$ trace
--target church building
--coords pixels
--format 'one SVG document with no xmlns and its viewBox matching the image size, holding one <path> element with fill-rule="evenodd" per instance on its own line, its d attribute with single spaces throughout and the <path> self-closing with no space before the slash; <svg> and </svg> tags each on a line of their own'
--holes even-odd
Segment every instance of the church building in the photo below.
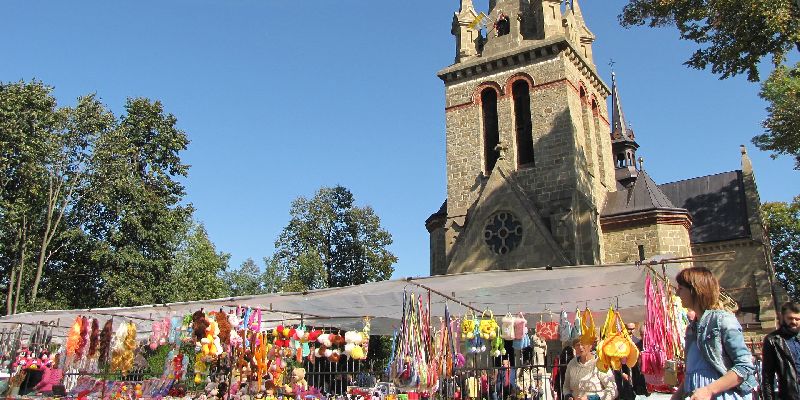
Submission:
<svg viewBox="0 0 800 400">
<path fill-rule="evenodd" d="M 485 36 L 476 23 L 481 18 L 470 0 L 460 0 L 460 7 L 453 17 L 452 32 L 456 40 L 455 63 L 437 73 L 445 86 L 447 200 L 425 222 L 430 235 L 431 275 L 572 265 L 597 265 L 644 260 L 661 254 L 678 257 L 735 251 L 734 261 L 702 264 L 713 269 L 728 294 L 739 304 L 738 316 L 748 331 L 770 330 L 775 325 L 775 304 L 781 287 L 775 283 L 768 242 L 759 209 L 760 202 L 750 161 L 743 146 L 741 169 L 659 185 L 647 173 L 641 158 L 637 158 L 638 144 L 633 130 L 626 124 L 616 78 L 612 74 L 610 87 L 598 74 L 591 47 L 596 38 L 585 22 L 578 0 L 562 5 L 562 0 L 490 0 Z"/>
</svg>

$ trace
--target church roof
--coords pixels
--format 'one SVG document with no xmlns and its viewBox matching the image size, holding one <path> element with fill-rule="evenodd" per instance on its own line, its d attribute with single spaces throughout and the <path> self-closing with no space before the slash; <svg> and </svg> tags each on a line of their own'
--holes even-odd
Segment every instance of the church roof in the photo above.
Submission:
<svg viewBox="0 0 800 400">
<path fill-rule="evenodd" d="M 663 210 L 684 211 L 674 205 L 653 180 L 649 176 L 644 170 L 638 172 L 638 177 L 632 187 L 609 193 L 606 200 L 601 216 L 606 217 L 640 212 L 659 209 Z"/>
<path fill-rule="evenodd" d="M 693 223 L 690 233 L 692 243 L 703 243 L 750 237 L 745 198 L 745 191 L 741 170 L 727 172 L 684 180 L 660 185 L 661 190 L 676 206 L 687 209 L 692 217 Z"/>
</svg>

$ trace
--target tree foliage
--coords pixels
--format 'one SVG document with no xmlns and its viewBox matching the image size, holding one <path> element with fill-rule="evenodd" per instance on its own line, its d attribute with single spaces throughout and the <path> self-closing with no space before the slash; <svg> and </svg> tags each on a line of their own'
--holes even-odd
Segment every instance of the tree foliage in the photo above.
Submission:
<svg viewBox="0 0 800 400">
<path fill-rule="evenodd" d="M 764 124 L 766 132 L 753 138 L 753 143 L 762 150 L 775 152 L 771 157 L 775 158 L 779 154 L 793 156 L 795 160 L 795 169 L 800 170 L 800 62 L 792 69 L 780 65 L 763 84 L 760 96 L 768 102 L 768 116 Z"/>
<path fill-rule="evenodd" d="M 762 207 L 765 217 L 773 254 L 773 259 L 777 277 L 792 298 L 796 301 L 800 301 L 800 196 L 796 196 L 791 203 L 779 202 L 766 202 Z"/>
<path fill-rule="evenodd" d="M 764 123 L 765 132 L 753 138 L 752 142 L 764 151 L 773 151 L 773 158 L 782 153 L 796 157 L 795 169 L 800 169 L 800 94 L 798 87 L 799 64 L 792 68 L 783 65 L 790 51 L 800 49 L 800 0 L 629 0 L 618 19 L 623 26 L 647 25 L 651 27 L 674 26 L 678 29 L 681 39 L 695 42 L 700 46 L 684 64 L 701 70 L 709 68 L 722 79 L 745 73 L 749 81 L 758 82 L 761 78 L 759 67 L 763 66 L 762 61 L 768 57 L 775 68 L 763 85 L 760 96 L 768 102 L 768 116 Z"/>
<path fill-rule="evenodd" d="M 208 237 L 207 232 L 202 224 L 191 223 L 178 248 L 175 266 L 170 274 L 171 295 L 168 300 L 172 302 L 211 299 L 230 295 L 230 290 L 223 277 L 231 255 L 217 251 L 215 246 Z"/>
<path fill-rule="evenodd" d="M 165 111 L 160 102 L 142 98 L 128 99 L 121 116 L 117 117 L 93 95 L 80 97 L 74 107 L 59 107 L 49 86 L 35 82 L 0 83 L 0 275 L 5 291 L 6 313 L 48 308 L 124 306 L 211 296 L 228 292 L 218 275 L 227 265 L 227 255 L 217 253 L 203 228 L 192 222 L 192 206 L 183 202 L 185 191 L 179 180 L 187 176 L 188 168 L 179 157 L 189 142 L 186 134 L 177 128 L 177 119 Z"/>
<path fill-rule="evenodd" d="M 389 279 L 397 259 L 387 248 L 392 242 L 392 236 L 380 226 L 380 219 L 370 207 L 356 207 L 351 191 L 341 186 L 331 188 L 325 187 L 318 190 L 311 199 L 300 197 L 293 201 L 290 211 L 291 219 L 276 241 L 275 261 L 286 271 L 283 289 L 287 291 L 299 291 L 329 287 L 337 287 Z"/>
<path fill-rule="evenodd" d="M 252 259 L 248 258 L 237 268 L 224 273 L 223 278 L 231 296 L 257 295 L 262 294 L 279 292 L 283 284 L 283 279 L 269 258 L 264 259 L 267 265 L 266 271 L 262 272 L 256 262 Z"/>
<path fill-rule="evenodd" d="M 800 4 L 795 0 L 630 0 L 624 7 L 619 19 L 623 26 L 647 25 L 651 27 L 674 26 L 678 29 L 681 39 L 692 41 L 700 45 L 685 64 L 694 68 L 703 69 L 710 67 L 712 72 L 724 78 L 745 73 L 750 81 L 759 81 L 759 63 L 768 56 L 776 67 L 785 60 L 786 54 L 800 42 Z"/>
</svg>

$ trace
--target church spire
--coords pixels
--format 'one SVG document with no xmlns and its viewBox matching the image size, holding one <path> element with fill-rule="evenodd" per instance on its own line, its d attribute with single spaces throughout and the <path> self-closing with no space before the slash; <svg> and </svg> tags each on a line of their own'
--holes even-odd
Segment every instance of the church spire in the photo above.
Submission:
<svg viewBox="0 0 800 400">
<path fill-rule="evenodd" d="M 626 123 L 620 99 L 615 72 L 612 72 L 612 119 L 611 124 L 612 130 L 611 135 L 614 142 L 623 140 L 628 141 L 634 141 L 634 132 Z"/>
<path fill-rule="evenodd" d="M 622 182 L 629 183 L 636 179 L 636 151 L 639 146 L 634 139 L 635 136 L 633 131 L 626 122 L 619 94 L 619 90 L 616 79 L 616 74 L 612 71 L 612 115 L 611 128 L 612 150 L 614 155 L 615 167 L 618 170 L 617 175 L 617 180 Z M 623 173 L 619 170 L 625 170 L 628 172 Z"/>
</svg>

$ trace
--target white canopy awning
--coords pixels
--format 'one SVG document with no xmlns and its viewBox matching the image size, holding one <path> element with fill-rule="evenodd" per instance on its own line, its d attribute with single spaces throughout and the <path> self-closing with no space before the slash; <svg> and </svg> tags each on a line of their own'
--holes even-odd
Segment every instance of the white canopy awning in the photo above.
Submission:
<svg viewBox="0 0 800 400">
<path fill-rule="evenodd" d="M 8 329 L 21 322 L 26 330 L 41 322 L 50 323 L 55 326 L 54 335 L 63 336 L 71 326 L 76 316 L 85 315 L 103 320 L 113 317 L 118 320 L 130 319 L 138 325 L 140 334 L 149 333 L 151 322 L 165 317 L 188 314 L 203 308 L 208 311 L 222 309 L 227 311 L 239 306 L 263 309 L 262 326 L 267 329 L 280 324 L 297 324 L 302 320 L 308 326 L 324 326 L 345 329 L 362 329 L 364 317 L 370 317 L 372 334 L 389 335 L 398 327 L 401 318 L 404 293 L 422 295 L 427 302 L 428 288 L 433 291 L 430 297 L 433 321 L 438 321 L 437 316 L 443 316 L 446 303 L 452 315 L 463 315 L 469 306 L 479 310 L 491 309 L 496 316 L 522 312 L 531 324 L 541 320 L 558 320 L 560 310 L 572 311 L 588 307 L 600 316 L 612 305 L 619 309 L 625 321 L 641 321 L 644 317 L 645 300 L 644 291 L 645 274 L 649 266 L 631 265 L 556 267 L 549 269 L 535 269 L 477 272 L 427 277 L 398 279 L 338 288 L 329 288 L 299 293 L 280 293 L 144 306 L 70 310 L 53 310 L 23 313 L 0 318 L 0 328 Z M 673 277 L 680 268 L 676 265 L 667 265 L 667 275 Z"/>
</svg>

